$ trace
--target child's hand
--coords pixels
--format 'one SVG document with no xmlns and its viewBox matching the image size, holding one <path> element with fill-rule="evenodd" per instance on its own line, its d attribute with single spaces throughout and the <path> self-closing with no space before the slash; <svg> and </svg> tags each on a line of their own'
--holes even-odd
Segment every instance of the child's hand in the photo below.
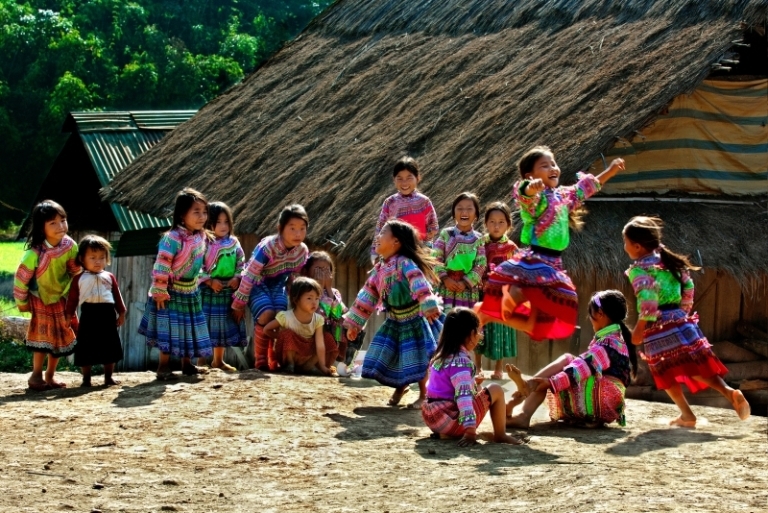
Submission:
<svg viewBox="0 0 768 513">
<path fill-rule="evenodd" d="M 479 374 L 475 376 L 475 382 L 477 385 L 481 385 L 484 381 L 485 380 L 485 376 L 483 374 Z"/>
<path fill-rule="evenodd" d="M 533 196 L 544 190 L 546 187 L 541 179 L 532 179 L 529 183 L 525 189 L 524 192 L 526 196 Z"/>
<path fill-rule="evenodd" d="M 216 279 L 212 279 L 208 282 L 209 286 L 215 293 L 220 293 L 223 288 L 223 284 L 220 280 Z"/>
<path fill-rule="evenodd" d="M 238 323 L 241 322 L 244 316 L 244 310 L 233 309 L 232 312 L 233 319 Z"/>
<path fill-rule="evenodd" d="M 156 306 L 158 310 L 162 310 L 165 309 L 166 303 L 166 299 L 157 298 L 153 300 L 156 302 Z"/>
<path fill-rule="evenodd" d="M 449 291 L 454 292 L 461 292 L 462 288 L 459 288 L 459 283 L 455 280 L 451 278 L 447 277 L 443 279 L 443 282 L 445 286 Z"/>
<path fill-rule="evenodd" d="M 477 443 L 476 438 L 476 428 L 468 428 L 458 443 L 458 446 L 462 447 L 466 447 L 474 445 Z"/>
<path fill-rule="evenodd" d="M 618 158 L 612 161 L 609 167 L 609 170 L 612 170 L 613 174 L 619 171 L 624 171 L 625 169 L 625 163 L 624 159 Z"/>
<path fill-rule="evenodd" d="M 356 340 L 359 333 L 358 329 L 354 328 L 348 328 L 347 331 L 347 339 L 351 341 L 352 341 Z"/>
<path fill-rule="evenodd" d="M 229 280 L 227 284 L 228 287 L 234 289 L 232 290 L 236 290 L 240 287 L 239 286 L 241 280 L 239 276 L 236 276 Z"/>
<path fill-rule="evenodd" d="M 440 317 L 440 309 L 435 307 L 424 312 L 424 316 L 428 322 L 432 322 L 436 320 Z"/>
<path fill-rule="evenodd" d="M 118 316 L 116 321 L 116 325 L 119 327 L 123 325 L 125 321 L 126 316 L 126 312 L 120 312 Z"/>
</svg>

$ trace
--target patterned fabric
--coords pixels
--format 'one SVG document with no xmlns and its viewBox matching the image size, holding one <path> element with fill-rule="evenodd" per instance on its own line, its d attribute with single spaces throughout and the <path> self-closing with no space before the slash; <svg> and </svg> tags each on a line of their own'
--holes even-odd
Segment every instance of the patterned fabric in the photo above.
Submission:
<svg viewBox="0 0 768 513">
<path fill-rule="evenodd" d="M 32 351 L 48 353 L 56 357 L 67 356 L 73 352 L 77 343 L 75 333 L 78 322 L 77 316 L 73 316 L 70 323 L 66 323 L 65 311 L 67 299 L 63 297 L 53 304 L 46 305 L 37 295 L 29 294 L 27 301 L 32 314 L 25 341 L 26 348 Z"/>
<path fill-rule="evenodd" d="M 282 367 L 288 364 L 287 354 L 290 352 L 294 353 L 293 361 L 295 365 L 302 366 L 306 364 L 309 360 L 317 356 L 317 348 L 314 336 L 308 337 L 304 337 L 297 333 L 289 329 L 284 329 L 279 332 L 275 346 L 275 357 Z M 330 366 L 336 358 L 338 347 L 332 337 L 328 333 L 324 333 L 325 359 L 326 366 Z"/>
<path fill-rule="evenodd" d="M 244 253 L 238 239 L 229 235 L 208 242 L 203 265 L 200 275 L 199 282 L 203 283 L 212 279 L 219 279 L 223 281 L 228 281 L 236 275 L 240 275 L 245 267 L 245 260 Z"/>
<path fill-rule="evenodd" d="M 451 437 L 462 437 L 468 426 L 463 425 L 459 420 L 460 412 L 455 401 L 449 400 L 439 400 L 434 402 L 424 401 L 422 404 L 422 417 L 425 423 L 432 432 Z M 471 398 L 472 406 L 477 426 L 481 423 L 490 408 L 490 396 L 487 389 L 483 388 Z"/>
<path fill-rule="evenodd" d="M 440 360 L 433 360 L 430 365 L 429 376 L 427 384 L 427 397 L 433 400 L 438 399 L 452 400 L 456 404 L 459 414 L 456 420 L 465 428 L 477 426 L 476 417 L 473 407 L 473 398 L 480 391 L 474 379 L 476 370 L 472 357 L 462 348 L 460 352 Z"/>
<path fill-rule="evenodd" d="M 498 360 L 517 356 L 516 330 L 499 323 L 489 323 L 484 326 L 484 336 L 474 351 L 492 360 Z M 486 271 L 483 277 L 483 286 L 487 285 L 489 275 L 498 265 L 511 258 L 518 249 L 517 245 L 504 235 L 497 241 L 491 240 L 490 235 L 486 233 L 484 239 L 487 263 Z"/>
<path fill-rule="evenodd" d="M 439 228 L 437 215 L 430 199 L 417 191 L 405 196 L 399 192 L 385 199 L 376 225 L 374 237 L 374 244 L 371 249 L 371 255 L 376 257 L 375 248 L 375 239 L 388 220 L 397 219 L 409 223 L 418 231 L 420 239 L 430 243 L 438 234 Z"/>
<path fill-rule="evenodd" d="M 650 254 L 634 262 L 625 272 L 636 294 L 639 319 L 652 322 L 658 319 L 660 305 L 678 305 L 688 313 L 692 308 L 694 296 L 694 283 L 688 271 L 682 271 L 680 280 L 671 272 L 664 267 L 659 252 L 655 251 Z"/>
<path fill-rule="evenodd" d="M 70 236 L 64 236 L 62 240 L 57 246 L 53 247 L 45 241 L 41 246 L 28 249 L 23 254 L 14 279 L 13 295 L 17 306 L 22 307 L 29 304 L 29 295 L 37 296 L 46 305 L 52 305 L 58 303 L 61 298 L 66 298 L 73 277 L 80 273 L 82 269 L 76 261 L 78 246 Z"/>
<path fill-rule="evenodd" d="M 625 404 L 624 399 L 626 387 L 620 380 L 612 376 L 604 376 L 600 379 L 596 376 L 591 376 L 572 387 L 557 393 L 547 391 L 547 400 L 550 418 L 554 421 L 563 420 L 579 424 L 594 423 L 603 423 L 607 424 L 617 421 L 621 427 L 626 425 L 624 412 Z"/>
<path fill-rule="evenodd" d="M 244 318 L 238 324 L 232 315 L 231 304 L 231 297 L 234 291 L 231 287 L 224 287 L 218 294 L 204 283 L 200 286 L 201 302 L 201 307 L 208 326 L 209 336 L 213 347 L 246 347 L 248 343 Z"/>
<path fill-rule="evenodd" d="M 458 293 L 448 290 L 442 282 L 438 285 L 437 293 L 442 297 L 444 307 L 447 311 L 454 307 L 462 306 L 471 308 L 479 301 L 482 284 L 482 278 L 485 273 L 487 264 L 485 254 L 484 240 L 481 234 L 475 230 L 465 233 L 460 231 L 454 227 L 442 230 L 433 245 L 433 255 L 438 262 L 434 270 L 441 280 L 448 277 L 464 282 L 466 286 L 464 291 Z"/>
<path fill-rule="evenodd" d="M 332 290 L 333 296 L 329 295 L 324 288 L 317 313 L 323 317 L 325 322 L 325 331 L 330 334 L 338 346 L 340 358 L 345 358 L 348 343 L 343 325 L 343 316 L 348 310 L 343 301 L 340 292 L 334 288 Z"/>
<path fill-rule="evenodd" d="M 571 186 L 561 186 L 553 189 L 549 188 L 533 196 L 525 196 L 524 191 L 529 184 L 529 180 L 518 181 L 513 188 L 513 197 L 520 210 L 520 216 L 523 223 L 520 238 L 522 243 L 528 245 L 535 245 L 558 251 L 564 251 L 569 246 L 569 213 L 580 207 L 584 200 L 590 197 L 599 191 L 601 186 L 597 178 L 590 174 L 577 173 L 577 183 Z"/>
<path fill-rule="evenodd" d="M 263 313 L 270 310 L 274 312 L 284 311 L 288 309 L 288 299 L 286 285 L 289 277 L 288 273 L 284 275 L 263 280 L 260 284 L 253 286 L 250 291 L 248 304 L 254 320 L 258 320 Z M 233 302 L 233 310 L 236 304 Z"/>
<path fill-rule="evenodd" d="M 282 291 L 285 295 L 285 284 L 289 276 L 300 271 L 308 257 L 308 247 L 303 243 L 291 248 L 287 248 L 278 234 L 262 239 L 255 249 L 242 275 L 240 286 L 233 296 L 233 308 L 239 310 L 244 309 L 246 304 L 250 302 L 252 313 L 254 309 L 254 303 L 259 304 L 268 299 L 265 295 L 272 297 L 275 287 L 279 287 L 282 282 Z M 263 290 L 259 293 L 260 297 L 255 301 L 252 295 L 252 289 L 257 287 L 269 280 L 268 291 Z M 260 307 L 256 310 L 270 309 Z"/>
<path fill-rule="evenodd" d="M 77 334 L 77 343 L 74 353 L 74 364 L 79 367 L 97 365 L 113 364 L 123 359 L 123 351 L 116 322 L 117 309 L 115 304 L 86 302 L 82 304 L 80 321 Z"/>
<path fill-rule="evenodd" d="M 167 289 L 169 297 L 164 309 L 158 309 L 154 299 L 149 297 L 145 307 L 145 311 L 140 324 L 139 333 L 145 336 L 149 347 L 156 347 L 163 353 L 178 357 L 207 357 L 212 355 L 212 347 L 206 319 L 202 311 L 200 292 L 196 287 L 196 279 L 197 271 L 192 282 L 196 289 L 191 293 L 187 293 L 176 290 L 176 282 L 172 283 L 171 288 Z"/>
<path fill-rule="evenodd" d="M 71 317 L 75 314 L 77 307 L 85 303 L 100 304 L 111 304 L 113 308 L 118 314 L 127 311 L 119 289 L 117 281 L 114 275 L 106 271 L 95 273 L 86 270 L 74 278 L 68 294 L 66 313 Z"/>
<path fill-rule="evenodd" d="M 196 289 L 196 281 L 203 263 L 206 247 L 206 236 L 204 231 L 191 232 L 185 228 L 177 226 L 164 234 L 159 243 L 158 254 L 153 269 L 153 281 L 148 294 L 155 299 L 167 300 L 170 298 L 169 289 L 175 281 L 183 282 L 189 288 L 190 281 L 195 280 L 194 286 L 189 292 Z"/>
<path fill-rule="evenodd" d="M 487 233 L 483 238 L 485 249 L 487 264 L 486 270 L 483 276 L 483 283 L 487 281 L 489 273 L 494 270 L 496 266 L 511 258 L 518 249 L 517 245 L 506 236 L 508 235 L 503 235 L 499 240 L 493 241 Z"/>
</svg>

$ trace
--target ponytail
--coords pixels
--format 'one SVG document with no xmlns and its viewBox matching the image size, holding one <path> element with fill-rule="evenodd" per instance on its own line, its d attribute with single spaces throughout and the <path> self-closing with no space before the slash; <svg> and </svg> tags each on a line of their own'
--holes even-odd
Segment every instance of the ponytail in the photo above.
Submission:
<svg viewBox="0 0 768 513">
<path fill-rule="evenodd" d="M 658 249 L 660 254 L 661 261 L 667 269 L 671 271 L 674 276 L 682 283 L 682 271 L 689 270 L 700 271 L 700 267 L 693 265 L 685 255 L 678 254 L 669 250 L 663 245 L 659 245 Z"/>
<path fill-rule="evenodd" d="M 661 242 L 663 222 L 659 217 L 635 216 L 626 224 L 622 232 L 624 236 L 632 242 L 638 244 L 648 251 L 659 251 L 662 263 L 677 279 L 678 281 L 682 282 L 682 271 L 689 270 L 699 270 L 700 267 L 695 266 L 688 260 L 687 256 L 673 252 L 666 248 Z"/>
<path fill-rule="evenodd" d="M 590 314 L 599 309 L 607 316 L 611 323 L 618 324 L 627 349 L 630 362 L 630 369 L 632 374 L 636 374 L 638 366 L 636 350 L 632 342 L 632 334 L 626 325 L 625 321 L 627 314 L 627 304 L 626 299 L 620 291 L 616 290 L 607 290 L 597 292 L 591 297 L 588 307 Z"/>
</svg>

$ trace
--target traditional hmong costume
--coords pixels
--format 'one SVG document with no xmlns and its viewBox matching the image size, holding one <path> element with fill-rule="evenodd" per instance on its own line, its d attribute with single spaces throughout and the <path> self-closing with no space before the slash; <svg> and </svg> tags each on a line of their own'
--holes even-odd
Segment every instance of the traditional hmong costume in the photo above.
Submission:
<svg viewBox="0 0 768 513">
<path fill-rule="evenodd" d="M 201 297 L 198 285 L 199 274 L 203 264 L 206 246 L 206 234 L 202 231 L 192 232 L 183 227 L 177 226 L 163 235 L 160 241 L 158 254 L 153 269 L 153 280 L 146 306 L 138 331 L 147 338 L 147 346 L 156 347 L 163 353 L 183 358 L 207 357 L 212 355 L 212 348 L 206 319 L 202 311 Z M 156 300 L 166 300 L 164 309 L 157 308 Z"/>
<path fill-rule="evenodd" d="M 57 358 L 71 354 L 74 350 L 77 342 L 73 326 L 77 330 L 77 316 L 72 316 L 70 324 L 66 323 L 65 311 L 68 293 L 72 280 L 82 269 L 76 261 L 78 251 L 76 243 L 69 236 L 65 236 L 55 248 L 46 241 L 39 247 L 30 248 L 25 251 L 15 275 L 13 293 L 17 307 L 28 306 L 32 314 L 25 342 L 26 348 L 32 351 L 48 353 Z"/>
<path fill-rule="evenodd" d="M 477 231 L 462 232 L 456 227 L 443 229 L 434 242 L 433 254 L 439 264 L 435 265 L 435 272 L 441 280 L 436 293 L 442 297 L 444 307 L 446 311 L 458 306 L 472 308 L 480 299 L 480 294 L 482 286 L 482 278 L 486 271 L 486 256 L 483 236 Z M 461 292 L 450 291 L 441 281 L 447 277 L 465 284 L 465 289 Z"/>
<path fill-rule="evenodd" d="M 74 365 L 81 367 L 96 365 L 114 364 L 123 358 L 123 351 L 117 325 L 117 315 L 125 312 L 126 310 L 115 276 L 107 271 L 95 273 L 86 270 L 74 278 L 69 291 L 66 308 L 67 315 L 73 318 L 79 305 L 81 313 L 74 356 Z"/>
<path fill-rule="evenodd" d="M 329 335 L 338 348 L 338 353 L 337 360 L 345 361 L 348 344 L 345 331 L 343 328 L 343 315 L 348 311 L 343 302 L 340 292 L 336 289 L 332 288 L 333 297 L 323 288 L 323 293 L 320 299 L 320 304 L 317 313 L 323 317 L 324 321 L 324 332 Z M 330 365 L 334 362 L 326 362 Z"/>
<path fill-rule="evenodd" d="M 563 268 L 561 254 L 569 245 L 569 213 L 579 207 L 583 201 L 600 190 L 600 182 L 593 175 L 579 173 L 577 183 L 572 186 L 563 186 L 546 190 L 534 196 L 526 196 L 524 192 L 530 181 L 523 180 L 516 183 L 513 190 L 513 196 L 520 209 L 520 214 L 523 224 L 520 238 L 529 248 L 518 250 L 512 258 L 499 265 L 489 274 L 488 283 L 485 288 L 481 312 L 501 319 L 502 287 L 508 285 L 520 288 L 537 313 L 531 339 L 538 340 L 569 337 L 573 332 L 578 319 L 578 302 L 575 287 Z"/>
<path fill-rule="evenodd" d="M 516 331 L 512 328 L 499 323 L 489 323 L 484 326 L 484 336 L 474 351 L 492 360 L 498 360 L 517 356 Z M 483 279 L 483 285 L 487 283 L 489 273 L 502 263 L 512 257 L 517 250 L 517 245 L 508 238 L 506 234 L 496 241 L 492 240 L 487 233 L 484 238 L 487 266 Z"/>
<path fill-rule="evenodd" d="M 254 320 L 255 367 L 264 370 L 268 365 L 275 370 L 277 361 L 269 357 L 272 351 L 272 344 L 263 331 L 263 326 L 258 323 L 258 318 L 266 311 L 272 310 L 276 312 L 288 310 L 288 301 L 286 293 L 286 283 L 291 274 L 299 272 L 308 257 L 308 247 L 303 243 L 288 249 L 279 234 L 263 238 L 255 249 L 243 273 L 239 288 L 233 295 L 233 309 L 242 310 L 248 303 Z"/>
<path fill-rule="evenodd" d="M 377 223 L 374 236 L 374 244 L 371 249 L 371 254 L 375 259 L 375 239 L 388 220 L 397 219 L 406 222 L 416 229 L 421 240 L 430 244 L 438 234 L 439 228 L 437 215 L 431 200 L 426 196 L 415 190 L 414 192 L 406 196 L 399 192 L 385 199 Z"/>
<path fill-rule="evenodd" d="M 639 354 L 648 364 L 657 388 L 661 390 L 666 389 L 677 383 L 685 384 L 693 394 L 707 388 L 706 384 L 695 380 L 690 376 L 700 376 L 706 378 L 726 375 L 727 369 L 712 351 L 711 346 L 698 326 L 698 316 L 691 313 L 694 295 L 694 284 L 687 270 L 681 272 L 680 280 L 669 270 L 665 268 L 658 252 L 654 252 L 635 261 L 626 272 L 636 296 L 639 319 L 648 322 L 644 331 L 643 351 Z"/>
<path fill-rule="evenodd" d="M 384 261 L 377 262 L 351 308 L 345 316 L 344 327 L 353 327 L 360 330 L 377 307 L 386 311 L 386 319 L 375 335 L 366 354 L 363 364 L 362 377 L 375 379 L 383 384 L 397 388 L 419 381 L 426 376 L 429 360 L 436 347 L 436 341 L 442 328 L 442 322 L 438 320 L 430 323 L 423 317 L 423 313 L 438 307 L 438 301 L 424 275 L 412 260 L 395 254 Z"/>
<path fill-rule="evenodd" d="M 624 407 L 625 390 L 630 381 L 630 360 L 627 346 L 622 337 L 621 329 L 618 324 L 611 324 L 596 332 L 586 351 L 577 357 L 572 357 L 564 370 L 550 378 L 550 390 L 547 395 L 550 417 L 553 421 L 564 420 L 588 424 L 618 422 L 620 426 L 625 426 Z"/>
<path fill-rule="evenodd" d="M 293 310 L 278 312 L 275 318 L 283 329 L 279 332 L 275 349 L 275 357 L 283 367 L 287 363 L 286 354 L 291 351 L 295 354 L 293 362 L 298 366 L 302 366 L 318 354 L 315 339 L 315 331 L 325 325 L 325 321 L 319 313 L 314 313 L 312 319 L 309 323 L 303 323 L 297 319 Z M 325 362 L 327 366 L 332 365 L 338 351 L 338 347 L 330 334 L 324 332 L 325 354 Z"/>
<path fill-rule="evenodd" d="M 490 396 L 487 388 L 479 388 L 474 379 L 476 372 L 475 366 L 470 355 L 462 349 L 459 353 L 431 363 L 427 385 L 427 398 L 422 404 L 422 416 L 426 424 L 434 433 L 459 438 L 469 428 L 477 428 L 490 408 Z"/>
<path fill-rule="evenodd" d="M 203 312 L 207 321 L 210 339 L 213 347 L 246 347 L 248 343 L 244 318 L 239 323 L 235 321 L 231 311 L 233 289 L 226 284 L 233 278 L 241 274 L 245 265 L 244 253 L 237 238 L 228 235 L 208 242 L 203 265 L 199 279 Z M 208 284 L 213 278 L 221 281 L 224 285 L 220 292 L 215 292 Z"/>
</svg>

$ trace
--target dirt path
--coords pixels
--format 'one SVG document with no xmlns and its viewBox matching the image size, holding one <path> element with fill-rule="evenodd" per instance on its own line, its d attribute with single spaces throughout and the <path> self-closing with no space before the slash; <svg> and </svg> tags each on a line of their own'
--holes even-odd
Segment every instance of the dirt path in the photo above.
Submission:
<svg viewBox="0 0 768 513">
<path fill-rule="evenodd" d="M 349 512 L 468 512 L 675 511 L 687 512 L 764 511 L 768 508 L 768 437 L 765 418 L 755 417 L 741 423 L 732 411 L 697 406 L 701 426 L 695 430 L 669 429 L 665 423 L 675 415 L 671 405 L 629 400 L 626 426 L 591 431 L 545 424 L 531 430 L 531 443 L 521 448 L 485 443 L 463 451 L 452 442 L 432 440 L 417 411 L 384 407 L 391 390 L 363 380 L 266 375 L 253 371 L 228 376 L 218 371 L 202 378 L 157 383 L 152 373 L 122 374 L 123 387 L 63 390 L 40 393 L 25 392 L 26 376 L 0 373 L 0 489 L 4 490 L 0 511 L 148 511 Z M 58 376 L 74 388 L 79 382 L 79 374 L 63 373 Z M 490 431 L 489 419 L 480 431 Z M 542 408 L 536 418 L 547 418 Z"/>
</svg>

